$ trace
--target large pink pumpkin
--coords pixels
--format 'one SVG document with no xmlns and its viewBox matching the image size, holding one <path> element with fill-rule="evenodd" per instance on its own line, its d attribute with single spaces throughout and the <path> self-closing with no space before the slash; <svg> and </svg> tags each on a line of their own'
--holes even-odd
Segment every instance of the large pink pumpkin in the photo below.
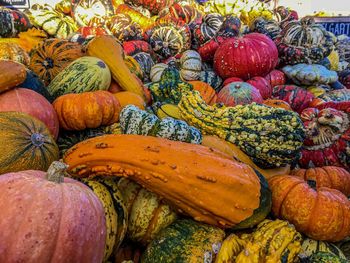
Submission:
<svg viewBox="0 0 350 263">
<path fill-rule="evenodd" d="M 258 89 L 247 83 L 243 82 L 232 82 L 222 88 L 218 93 L 216 103 L 222 103 L 227 106 L 232 106 L 249 104 L 253 102 L 259 103 L 263 103 L 263 99 Z"/>
<path fill-rule="evenodd" d="M 4 93 L 0 94 L 0 112 L 8 111 L 12 111 L 23 112 L 28 114 L 42 121 L 48 128 L 56 140 L 58 135 L 59 129 L 59 124 L 57 115 L 52 105 L 48 102 L 46 98 L 34 91 L 28 89 L 22 88 L 15 88 Z"/>
<path fill-rule="evenodd" d="M 0 175 L 0 209 L 1 213 L 0 228 L 0 263 L 22 262 L 29 263 L 57 263 L 70 262 L 93 263 L 102 262 L 104 254 L 106 235 L 106 224 L 103 206 L 98 198 L 88 187 L 77 181 L 68 178 L 64 178 L 63 173 L 65 167 L 64 163 L 54 162 L 49 169 L 50 176 L 46 179 L 46 172 L 32 170 Z"/>
<path fill-rule="evenodd" d="M 246 80 L 256 76 L 265 76 L 278 65 L 278 51 L 274 42 L 268 37 L 262 34 L 256 33 L 252 33 L 241 37 L 231 38 L 224 41 L 216 51 L 214 57 L 214 68 L 220 77 L 225 79 L 231 77 L 238 77 Z"/>
</svg>

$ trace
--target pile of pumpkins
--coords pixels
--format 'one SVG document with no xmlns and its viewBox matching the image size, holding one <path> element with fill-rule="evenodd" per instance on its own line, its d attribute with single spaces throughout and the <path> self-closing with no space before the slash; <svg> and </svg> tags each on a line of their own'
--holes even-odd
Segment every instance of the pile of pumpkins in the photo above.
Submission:
<svg viewBox="0 0 350 263">
<path fill-rule="evenodd" d="M 282 7 L 270 10 L 266 1 L 227 0 L 192 1 L 154 0 L 62 0 L 54 6 L 36 4 L 24 12 L 0 7 L 0 152 L 0 234 L 0 263 L 33 262 L 149 263 L 160 262 L 266 263 L 289 262 L 350 262 L 350 39 L 344 36 L 336 37 L 308 16 L 300 19 L 294 10 Z"/>
</svg>

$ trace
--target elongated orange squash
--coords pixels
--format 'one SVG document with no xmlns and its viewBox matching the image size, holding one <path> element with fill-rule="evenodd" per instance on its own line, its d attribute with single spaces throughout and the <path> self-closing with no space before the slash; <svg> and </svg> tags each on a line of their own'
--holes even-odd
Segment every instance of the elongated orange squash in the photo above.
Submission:
<svg viewBox="0 0 350 263">
<path fill-rule="evenodd" d="M 124 60 L 123 48 L 117 41 L 113 36 L 97 36 L 92 40 L 89 43 L 87 47 L 87 54 L 101 59 L 106 63 L 111 71 L 113 79 L 120 85 L 123 90 L 133 92 L 145 98 L 142 82 L 133 74 L 130 71 Z"/>
<path fill-rule="evenodd" d="M 265 218 L 271 207 L 271 195 L 264 177 L 247 165 L 232 160 L 230 156 L 208 147 L 152 137 L 136 135 L 105 135 L 84 141 L 76 145 L 66 152 L 64 160 L 69 166 L 69 173 L 74 176 L 81 177 L 92 177 L 96 175 L 115 176 L 126 176 L 140 184 L 149 190 L 163 197 L 180 211 L 191 216 L 196 220 L 224 228 L 244 228 L 253 226 Z"/>
</svg>

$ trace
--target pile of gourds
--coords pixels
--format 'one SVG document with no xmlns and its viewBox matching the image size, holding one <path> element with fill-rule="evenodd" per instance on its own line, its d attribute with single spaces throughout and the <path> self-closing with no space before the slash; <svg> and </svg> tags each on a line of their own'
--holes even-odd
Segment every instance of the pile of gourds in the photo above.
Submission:
<svg viewBox="0 0 350 263">
<path fill-rule="evenodd" d="M 255 262 L 348 262 L 350 257 L 350 39 L 335 36 L 309 17 L 299 19 L 296 11 L 282 7 L 271 10 L 266 1 L 220 0 L 178 2 L 171 0 L 62 0 L 54 6 L 36 4 L 24 12 L 0 7 L 0 176 L 0 263 L 25 262 L 116 262 L 214 262 Z"/>
</svg>

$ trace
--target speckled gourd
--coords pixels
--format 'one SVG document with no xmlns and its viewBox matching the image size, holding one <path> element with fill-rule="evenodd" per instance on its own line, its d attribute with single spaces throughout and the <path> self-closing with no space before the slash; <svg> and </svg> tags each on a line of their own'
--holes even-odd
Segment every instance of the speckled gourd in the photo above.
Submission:
<svg viewBox="0 0 350 263">
<path fill-rule="evenodd" d="M 209 106 L 203 101 L 198 92 L 194 91 L 182 95 L 182 98 L 179 104 L 179 109 L 183 119 L 195 127 L 200 128 L 203 134 L 215 135 L 219 137 L 235 144 L 248 155 L 249 155 L 256 164 L 262 168 L 268 168 L 279 167 L 291 163 L 294 159 L 298 157 L 305 137 L 303 124 L 297 114 L 293 112 L 278 108 L 274 108 L 254 103 L 247 105 L 240 105 L 233 107 L 226 107 L 217 105 Z"/>
</svg>

